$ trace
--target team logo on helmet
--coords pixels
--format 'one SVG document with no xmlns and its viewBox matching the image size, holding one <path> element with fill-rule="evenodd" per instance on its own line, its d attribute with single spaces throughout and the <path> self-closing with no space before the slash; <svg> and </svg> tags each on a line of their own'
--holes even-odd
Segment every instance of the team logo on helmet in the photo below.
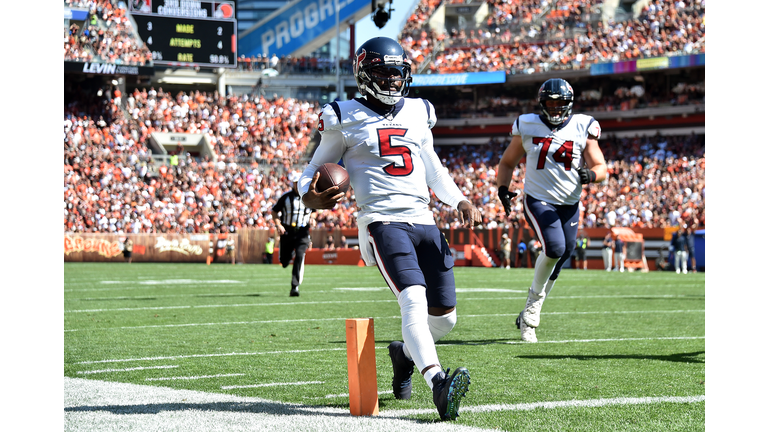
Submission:
<svg viewBox="0 0 768 432">
<path fill-rule="evenodd" d="M 356 59 L 354 65 L 354 73 L 357 74 L 366 56 L 366 51 L 364 48 L 360 48 L 360 53 L 356 55 Z"/>
</svg>

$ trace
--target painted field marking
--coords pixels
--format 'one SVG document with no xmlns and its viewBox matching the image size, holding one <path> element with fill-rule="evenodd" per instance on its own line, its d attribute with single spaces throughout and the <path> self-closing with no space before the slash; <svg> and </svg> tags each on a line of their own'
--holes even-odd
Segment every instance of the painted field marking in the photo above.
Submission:
<svg viewBox="0 0 768 432">
<path fill-rule="evenodd" d="M 119 359 L 111 359 L 88 361 L 75 362 L 69 364 L 83 364 L 116 363 L 124 362 L 145 361 L 172 360 L 191 358 L 204 358 L 234 356 L 282 355 L 289 354 L 315 352 L 342 351 L 346 351 L 346 348 L 325 348 L 323 349 L 297 350 L 276 351 L 241 353 L 224 353 L 184 355 Z M 678 337 L 659 337 L 637 338 L 595 339 L 549 341 L 537 342 L 540 343 L 580 343 L 603 342 L 615 342 L 649 340 L 690 340 L 705 339 L 705 336 L 682 336 Z M 437 344 L 436 348 L 459 345 L 474 345 L 471 343 L 464 343 L 447 345 Z M 525 343 L 521 341 L 508 341 L 503 343 L 510 344 Z M 387 349 L 387 346 L 376 346 L 376 349 Z"/>
<path fill-rule="evenodd" d="M 295 386 L 313 384 L 323 384 L 326 382 L 320 381 L 309 381 L 305 382 L 281 383 L 267 383 L 263 384 L 241 385 L 225 386 L 221 386 L 221 389 L 229 390 L 230 389 L 255 388 L 263 387 L 286 386 Z"/>
<path fill-rule="evenodd" d="M 89 331 L 138 329 L 161 328 L 187 327 L 202 326 L 233 325 L 272 324 L 300 322 L 333 321 L 341 321 L 347 318 L 307 318 L 305 319 L 277 320 L 245 321 L 241 322 L 201 323 L 174 324 L 158 325 L 134 326 L 111 327 L 87 329 L 72 329 L 64 330 L 64 332 Z M 703 313 L 706 311 L 702 309 L 701 310 L 637 311 L 606 311 L 584 312 L 543 312 L 542 315 L 567 315 L 572 314 L 576 315 L 593 314 L 635 314 L 650 313 L 654 314 L 665 313 Z M 512 314 L 481 314 L 461 315 L 462 318 L 510 317 L 519 315 L 519 313 Z M 375 319 L 400 319 L 400 316 L 383 316 L 381 317 L 372 317 Z"/>
<path fill-rule="evenodd" d="M 244 376 L 244 373 L 235 373 L 231 374 L 206 375 L 202 376 L 184 376 L 170 377 L 148 378 L 144 379 L 147 381 L 157 381 L 180 380 L 192 380 L 214 378 L 225 377 L 240 376 Z"/>
<path fill-rule="evenodd" d="M 151 307 L 129 308 L 85 309 L 87 310 L 65 310 L 64 313 L 85 313 L 106 312 L 152 310 L 177 309 L 212 308 L 245 307 L 259 307 L 310 305 L 335 304 L 352 304 L 369 303 L 396 302 L 396 299 L 377 299 L 373 300 L 366 300 L 350 301 L 346 300 L 334 301 L 304 302 L 270 303 L 230 304 L 224 304 L 184 306 L 165 306 Z M 689 295 L 602 295 L 598 296 L 564 296 L 554 297 L 550 300 L 569 299 L 593 299 L 616 298 L 641 298 L 645 299 L 652 298 L 689 298 Z M 487 301 L 518 300 L 525 297 L 488 297 L 484 298 L 463 298 L 462 301 Z"/>
<path fill-rule="evenodd" d="M 77 374 L 90 374 L 101 373 L 124 372 L 135 371 L 139 370 L 158 369 L 168 369 L 180 367 L 177 365 L 165 365 L 163 366 L 139 367 L 128 368 L 120 369 L 106 369 L 100 370 L 82 371 L 78 371 Z"/>
<path fill-rule="evenodd" d="M 388 432 L 399 430 L 414 432 L 483 432 L 489 429 L 448 422 L 422 422 L 411 419 L 415 415 L 437 416 L 434 407 L 421 409 L 385 410 L 375 417 L 350 417 L 348 409 L 272 401 L 261 398 L 133 384 L 64 377 L 64 417 L 65 429 L 85 432 L 124 429 L 129 426 L 136 430 L 182 430 L 192 432 L 234 432 L 258 430 L 307 431 L 338 430 L 376 432 Z M 705 403 L 705 395 L 686 396 L 635 397 L 537 402 L 514 404 L 462 405 L 461 414 L 546 409 L 595 408 L 619 405 L 650 405 L 664 403 L 690 404 Z M 114 411 L 112 407 L 120 407 L 119 415 Z M 164 407 L 158 411 L 154 407 Z"/>
<path fill-rule="evenodd" d="M 705 402 L 705 395 L 696 395 L 698 396 L 664 397 L 626 397 L 599 399 L 561 401 L 538 402 L 517 404 L 497 404 L 473 406 L 462 405 L 460 412 L 463 414 L 469 412 L 476 413 L 480 413 L 504 411 L 527 411 L 537 409 L 578 408 L 593 408 L 620 405 L 646 405 L 662 403 L 682 403 L 687 404 Z M 383 417 L 399 417 L 433 413 L 435 409 L 412 409 L 409 410 L 384 411 L 379 414 Z"/>
</svg>

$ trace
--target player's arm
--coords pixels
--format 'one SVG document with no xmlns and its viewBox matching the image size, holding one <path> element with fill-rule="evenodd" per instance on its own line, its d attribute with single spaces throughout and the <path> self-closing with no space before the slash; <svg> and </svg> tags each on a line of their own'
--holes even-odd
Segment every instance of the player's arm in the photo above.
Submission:
<svg viewBox="0 0 768 432">
<path fill-rule="evenodd" d="M 587 184 L 595 182 L 601 182 L 605 180 L 607 173 L 607 166 L 602 152 L 597 141 L 600 137 L 601 132 L 601 128 L 599 124 L 596 120 L 592 119 L 587 128 L 587 138 L 584 153 L 584 160 L 587 166 L 577 168 L 581 184 Z"/>
<path fill-rule="evenodd" d="M 591 182 L 601 182 L 605 180 L 607 175 L 607 165 L 603 154 L 596 138 L 590 136 L 587 140 L 584 155 L 586 167 L 594 173 L 594 179 L 591 179 Z"/>
<path fill-rule="evenodd" d="M 504 152 L 498 166 L 496 176 L 496 180 L 499 198 L 503 205 L 508 216 L 511 216 L 511 201 L 517 194 L 508 190 L 513 174 L 515 168 L 520 162 L 525 155 L 525 151 L 522 143 L 522 139 L 521 135 L 513 135 L 510 144 Z"/>
<path fill-rule="evenodd" d="M 434 151 L 431 131 L 427 133 L 427 139 L 421 155 L 425 168 L 427 183 L 440 201 L 458 210 L 458 216 L 460 223 L 470 228 L 482 224 L 482 216 L 480 212 L 471 202 L 467 200 L 454 181 L 447 169 L 441 163 L 438 156 Z"/>
<path fill-rule="evenodd" d="M 320 175 L 315 173 L 323 163 L 337 163 L 341 158 L 344 152 L 344 136 L 340 128 L 338 117 L 329 104 L 324 107 L 323 111 L 320 115 L 318 129 L 321 134 L 321 140 L 311 160 L 300 177 L 297 186 L 298 191 L 302 198 L 303 203 L 308 207 L 314 209 L 331 209 L 344 198 L 345 194 L 339 191 L 338 187 L 334 186 L 322 192 L 316 191 L 316 185 Z"/>
</svg>

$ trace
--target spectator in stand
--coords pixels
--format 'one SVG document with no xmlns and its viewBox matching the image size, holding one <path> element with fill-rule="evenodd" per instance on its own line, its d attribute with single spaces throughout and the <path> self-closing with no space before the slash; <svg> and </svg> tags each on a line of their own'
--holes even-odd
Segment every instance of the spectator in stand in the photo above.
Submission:
<svg viewBox="0 0 768 432">
<path fill-rule="evenodd" d="M 324 249 L 329 250 L 333 250 L 336 248 L 335 245 L 335 241 L 333 235 L 328 235 L 327 239 L 326 240 Z"/>
</svg>

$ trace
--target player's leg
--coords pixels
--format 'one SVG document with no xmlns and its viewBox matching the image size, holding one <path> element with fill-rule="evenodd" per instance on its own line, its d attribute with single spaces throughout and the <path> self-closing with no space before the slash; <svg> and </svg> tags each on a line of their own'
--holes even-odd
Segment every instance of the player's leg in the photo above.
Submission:
<svg viewBox="0 0 768 432">
<path fill-rule="evenodd" d="M 404 346 L 393 348 L 409 352 L 404 358 L 413 361 L 420 371 L 425 371 L 435 365 L 439 366 L 439 361 L 429 328 L 425 278 L 418 264 L 413 238 L 414 226 L 406 223 L 386 222 L 374 222 L 368 225 L 369 236 L 372 242 L 374 255 L 379 269 L 387 284 L 398 300 L 401 312 Z M 393 390 L 396 395 L 410 393 L 410 388 L 406 391 L 402 388 L 410 386 L 410 382 L 406 383 L 401 380 L 405 375 L 411 376 L 404 370 L 408 365 L 401 361 L 398 352 L 393 355 L 390 349 L 395 375 L 393 382 Z M 430 378 L 436 372 L 432 371 Z"/>
<path fill-rule="evenodd" d="M 546 284 L 556 267 L 570 257 L 570 253 L 567 253 L 566 240 L 560 216 L 555 206 L 526 195 L 525 204 L 525 214 L 529 223 L 533 228 L 542 244 L 542 252 L 537 259 L 534 268 L 534 277 L 523 313 L 523 319 L 528 326 L 534 328 L 538 326 L 540 312 L 546 293 L 544 292 Z"/>
<path fill-rule="evenodd" d="M 449 246 L 443 235 L 435 225 L 417 225 L 416 249 L 420 267 L 427 281 L 428 323 L 432 338 L 436 342 L 449 333 L 455 326 L 457 319 L 456 309 L 455 280 L 453 272 L 454 262 Z M 441 368 L 433 368 L 432 371 L 439 371 L 430 379 L 433 392 L 433 400 L 438 410 L 441 419 L 453 420 L 457 417 L 461 400 L 466 395 L 470 382 L 469 370 L 460 366 L 450 375 L 450 369 L 443 372 Z"/>
</svg>

